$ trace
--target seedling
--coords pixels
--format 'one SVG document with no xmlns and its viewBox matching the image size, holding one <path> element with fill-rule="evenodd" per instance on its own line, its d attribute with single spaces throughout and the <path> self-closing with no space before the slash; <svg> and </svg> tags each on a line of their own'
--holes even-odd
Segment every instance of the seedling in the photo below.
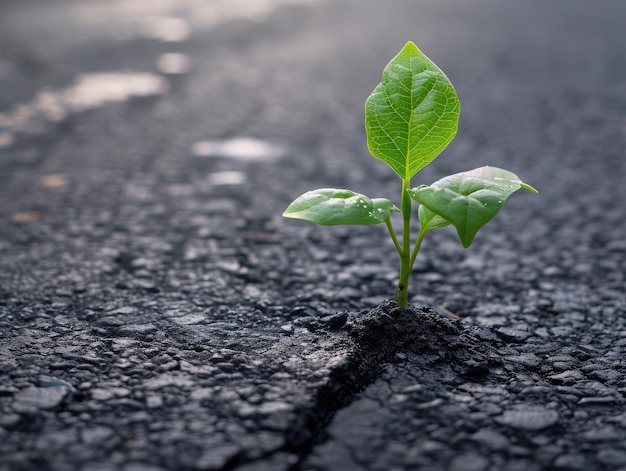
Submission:
<svg viewBox="0 0 626 471">
<path fill-rule="evenodd" d="M 431 184 L 411 188 L 411 178 L 438 156 L 454 137 L 457 131 L 460 107 L 456 92 L 446 75 L 413 44 L 409 41 L 384 69 L 381 83 L 374 90 L 365 103 L 365 125 L 370 153 L 390 166 L 402 182 L 399 208 L 387 199 L 370 197 L 344 189 L 324 188 L 306 192 L 291 203 L 283 213 L 284 217 L 300 219 L 323 225 L 360 225 L 385 224 L 400 258 L 400 269 L 397 296 L 397 306 L 408 307 L 408 290 L 410 273 L 426 233 L 453 224 L 464 248 L 468 248 L 481 228 L 495 216 L 509 196 L 520 188 L 537 193 L 534 188 L 520 180 L 514 173 L 498 168 L 485 166 L 469 171 L 450 175 Z M 419 232 L 413 246 L 411 239 L 411 218 L 413 201 L 418 203 Z M 392 212 L 401 212 L 402 224 L 401 239 L 396 232 L 391 221 Z"/>
</svg>

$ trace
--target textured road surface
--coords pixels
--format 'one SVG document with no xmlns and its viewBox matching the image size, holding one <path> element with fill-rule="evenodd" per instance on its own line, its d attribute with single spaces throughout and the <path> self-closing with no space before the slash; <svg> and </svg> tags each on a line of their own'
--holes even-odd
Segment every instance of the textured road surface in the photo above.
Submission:
<svg viewBox="0 0 626 471">
<path fill-rule="evenodd" d="M 436 470 L 626 470 L 626 372 L 626 210 L 626 61 L 625 5 L 617 0 L 569 0 L 510 2 L 491 0 L 368 0 L 142 1 L 10 0 L 0 4 L 0 470 Z M 516 194 L 466 252 L 451 231 L 428 234 L 410 286 L 415 305 L 430 305 L 460 317 L 455 321 L 430 311 L 398 312 L 389 303 L 367 313 L 394 294 L 398 261 L 383 228 L 320 228 L 279 217 L 292 198 L 311 188 L 334 186 L 397 200 L 398 182 L 392 172 L 366 152 L 362 108 L 385 65 L 407 40 L 413 40 L 452 78 L 463 108 L 458 136 L 443 155 L 415 178 L 415 185 L 483 165 L 504 166 L 540 190 L 540 195 Z"/>
</svg>

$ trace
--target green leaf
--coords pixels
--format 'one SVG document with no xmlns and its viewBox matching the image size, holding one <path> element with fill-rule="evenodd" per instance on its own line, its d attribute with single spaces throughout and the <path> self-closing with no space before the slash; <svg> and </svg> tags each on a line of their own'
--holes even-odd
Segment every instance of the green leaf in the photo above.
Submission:
<svg viewBox="0 0 626 471">
<path fill-rule="evenodd" d="M 408 42 L 400 52 L 384 69 L 381 83 L 375 89 L 365 103 L 365 125 L 369 150 L 372 155 L 388 164 L 403 180 L 407 180 L 437 157 L 453 138 L 457 131 L 460 108 L 458 97 L 451 83 L 444 73 L 418 49 L 414 43 Z"/>
<path fill-rule="evenodd" d="M 410 197 L 431 211 L 419 212 L 420 223 L 433 225 L 431 212 L 439 216 L 454 225 L 462 244 L 466 248 L 470 246 L 479 229 L 492 219 L 497 213 L 511 194 L 522 188 L 537 194 L 537 190 L 521 181 L 516 175 L 503 169 L 486 166 L 446 177 L 429 186 L 425 185 L 409 190 Z"/>
<path fill-rule="evenodd" d="M 283 213 L 284 217 L 304 220 L 319 224 L 328 226 L 344 224 L 351 225 L 365 225 L 382 223 L 388 218 L 391 212 L 399 212 L 398 208 L 389 200 L 382 198 L 371 199 L 364 195 L 348 190 L 342 189 L 324 188 L 307 192 L 293 201 Z"/>
</svg>

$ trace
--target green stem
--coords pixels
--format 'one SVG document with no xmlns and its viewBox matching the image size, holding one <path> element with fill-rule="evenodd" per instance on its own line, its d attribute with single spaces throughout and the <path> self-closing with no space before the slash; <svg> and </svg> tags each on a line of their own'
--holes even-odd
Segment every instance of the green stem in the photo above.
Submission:
<svg viewBox="0 0 626 471">
<path fill-rule="evenodd" d="M 412 205 L 408 190 L 410 187 L 410 179 L 405 179 L 402 186 L 401 207 L 403 222 L 403 239 L 402 250 L 399 251 L 400 257 L 400 276 L 398 284 L 397 303 L 399 307 L 408 307 L 408 287 L 411 268 L 411 254 L 410 229 L 411 209 Z"/>
<path fill-rule="evenodd" d="M 426 233 L 426 231 L 424 231 L 422 227 L 420 227 L 420 231 L 411 256 L 410 263 L 410 268 L 412 271 L 415 261 L 415 260 L 419 251 L 424 237 Z"/>
<path fill-rule="evenodd" d="M 390 218 L 389 216 L 385 221 L 387 227 L 395 247 L 399 255 L 401 256 L 403 250 L 401 245 L 400 245 L 398 240 Z"/>
</svg>

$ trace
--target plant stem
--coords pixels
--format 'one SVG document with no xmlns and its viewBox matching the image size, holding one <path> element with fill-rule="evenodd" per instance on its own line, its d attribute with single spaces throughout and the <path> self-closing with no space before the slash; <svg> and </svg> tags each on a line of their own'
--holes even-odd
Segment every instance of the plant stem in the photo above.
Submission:
<svg viewBox="0 0 626 471">
<path fill-rule="evenodd" d="M 420 249 L 421 245 L 421 244 L 426 233 L 426 231 L 421 227 L 420 226 L 420 231 L 416 242 L 411 256 L 410 263 L 410 268 L 412 271 L 415 261 L 416 257 Z"/>
<path fill-rule="evenodd" d="M 395 247 L 399 255 L 401 256 L 402 252 L 403 249 L 398 240 L 390 218 L 389 216 L 385 221 L 387 227 Z"/>
<path fill-rule="evenodd" d="M 403 220 L 403 240 L 402 249 L 399 253 L 400 257 L 400 276 L 398 284 L 397 301 L 398 306 L 404 308 L 408 307 L 408 287 L 411 268 L 411 254 L 410 231 L 411 208 L 412 206 L 411 199 L 408 193 L 410 186 L 410 178 L 403 180 L 401 202 L 401 209 Z"/>
</svg>

